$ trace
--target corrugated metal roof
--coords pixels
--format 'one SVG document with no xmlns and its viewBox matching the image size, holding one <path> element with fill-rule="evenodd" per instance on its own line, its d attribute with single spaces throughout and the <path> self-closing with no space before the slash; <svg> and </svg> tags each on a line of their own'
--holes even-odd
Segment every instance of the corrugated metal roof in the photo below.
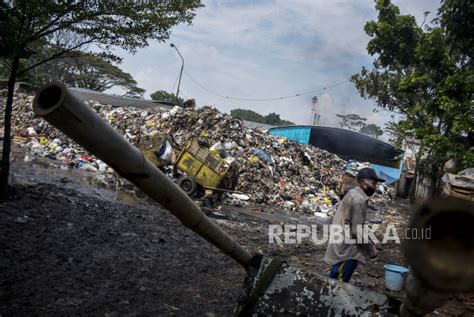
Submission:
<svg viewBox="0 0 474 317">
<path fill-rule="evenodd" d="M 268 133 L 275 135 L 289 136 L 291 131 L 306 128 L 311 128 L 311 133 L 308 143 L 320 148 L 324 149 L 345 159 L 355 159 L 363 162 L 368 161 L 372 163 L 390 167 L 399 167 L 399 160 L 404 152 L 390 144 L 381 140 L 353 131 L 339 128 L 320 126 L 299 125 L 297 126 L 273 127 Z"/>
<path fill-rule="evenodd" d="M 358 135 L 359 137 L 368 139 L 372 140 L 372 142 L 378 143 L 395 151 L 399 153 L 404 153 L 404 151 L 400 149 L 397 148 L 391 144 L 383 141 L 381 140 L 365 134 L 355 131 L 341 128 L 325 126 L 300 125 L 294 125 L 292 126 L 283 126 L 273 127 L 272 130 L 281 130 L 299 128 L 304 127 L 308 127 L 312 129 L 319 130 L 325 130 L 332 131 L 335 133 L 343 133 L 347 135 Z"/>
</svg>

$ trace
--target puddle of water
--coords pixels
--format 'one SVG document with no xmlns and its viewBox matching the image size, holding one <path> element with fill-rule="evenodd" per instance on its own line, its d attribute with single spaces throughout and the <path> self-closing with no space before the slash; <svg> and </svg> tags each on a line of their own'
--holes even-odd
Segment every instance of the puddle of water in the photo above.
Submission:
<svg viewBox="0 0 474 317">
<path fill-rule="evenodd" d="M 128 191 L 118 190 L 120 191 L 116 191 L 116 199 L 124 202 L 132 204 L 136 204 L 140 203 L 140 199 L 137 196 L 134 191 Z"/>
</svg>

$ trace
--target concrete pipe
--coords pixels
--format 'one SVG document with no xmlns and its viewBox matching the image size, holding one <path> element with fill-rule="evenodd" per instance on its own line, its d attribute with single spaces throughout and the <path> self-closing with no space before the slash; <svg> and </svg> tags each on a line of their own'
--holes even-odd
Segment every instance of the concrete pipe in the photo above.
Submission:
<svg viewBox="0 0 474 317">
<path fill-rule="evenodd" d="M 131 182 L 173 214 L 187 227 L 191 229 L 227 254 L 244 267 L 251 261 L 251 255 L 238 244 L 203 213 L 201 209 L 182 191 L 155 166 L 135 147 L 126 140 L 97 114 L 93 110 L 73 96 L 63 84 L 57 83 L 43 87 L 36 95 L 33 105 L 33 111 L 111 167 L 120 175 Z"/>
</svg>

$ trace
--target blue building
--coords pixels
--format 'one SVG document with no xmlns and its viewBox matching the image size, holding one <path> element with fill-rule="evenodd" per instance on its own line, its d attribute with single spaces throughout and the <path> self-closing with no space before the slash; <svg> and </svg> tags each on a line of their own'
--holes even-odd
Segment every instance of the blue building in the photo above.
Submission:
<svg viewBox="0 0 474 317">
<path fill-rule="evenodd" d="M 317 126 L 308 126 L 301 125 L 297 126 L 274 127 L 269 129 L 268 133 L 275 136 L 284 137 L 303 144 L 310 144 L 335 154 L 347 160 L 352 159 L 362 162 L 370 162 L 371 167 L 375 170 L 379 177 L 385 179 L 387 184 L 393 183 L 400 177 L 402 166 L 402 161 L 403 151 L 394 147 L 390 144 L 366 135 L 353 131 L 338 128 Z"/>
</svg>

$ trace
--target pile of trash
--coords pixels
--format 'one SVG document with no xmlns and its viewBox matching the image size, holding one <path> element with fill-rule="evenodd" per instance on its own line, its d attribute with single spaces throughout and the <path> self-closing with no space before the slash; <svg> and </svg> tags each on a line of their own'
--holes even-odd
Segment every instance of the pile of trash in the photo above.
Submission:
<svg viewBox="0 0 474 317">
<path fill-rule="evenodd" d="M 354 177 L 356 177 L 358 172 L 362 169 L 368 167 L 370 167 L 370 163 L 368 162 L 361 162 L 353 160 L 349 160 L 343 167 L 344 173 L 347 175 Z"/>
<path fill-rule="evenodd" d="M 89 101 L 88 105 L 133 144 L 137 145 L 148 139 L 152 139 L 159 136 L 172 140 L 171 144 L 183 146 L 195 138 L 207 144 L 209 148 L 230 163 L 236 164 L 239 170 L 238 181 L 235 191 L 247 194 L 252 202 L 266 206 L 274 206 L 296 210 L 312 212 L 327 213 L 339 199 L 336 188 L 344 172 L 344 160 L 333 154 L 310 145 L 306 145 L 269 135 L 261 131 L 245 127 L 242 122 L 209 106 L 195 109 L 184 109 L 177 107 L 168 110 L 156 108 L 143 109 L 131 108 L 120 108 Z M 13 131 L 14 141 L 24 147 L 28 147 L 33 154 L 61 161 L 71 168 L 78 168 L 109 175 L 107 180 L 120 182 L 119 177 L 104 163 L 94 157 L 45 121 L 35 116 L 31 109 L 33 97 L 19 94 L 16 98 L 13 114 Z M 234 195 L 232 200 L 237 201 L 239 196 Z"/>
</svg>

